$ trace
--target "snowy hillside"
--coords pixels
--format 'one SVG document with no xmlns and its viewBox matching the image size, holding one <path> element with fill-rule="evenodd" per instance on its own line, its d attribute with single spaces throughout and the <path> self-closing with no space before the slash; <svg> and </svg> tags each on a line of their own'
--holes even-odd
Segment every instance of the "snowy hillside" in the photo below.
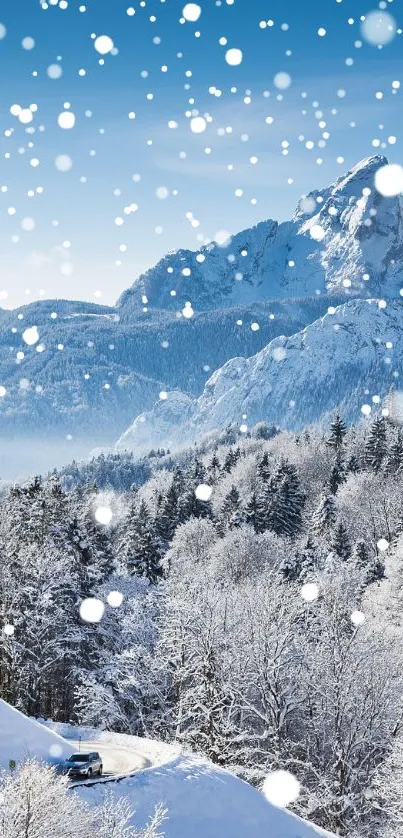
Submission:
<svg viewBox="0 0 403 838">
<path fill-rule="evenodd" d="M 30 758 L 34 758 L 50 763 L 56 763 L 70 755 L 71 747 L 63 738 L 34 720 L 29 718 L 6 702 L 0 699 L 0 767 L 9 768 L 10 760 L 18 764 Z"/>
<path fill-rule="evenodd" d="M 271 219 L 236 235 L 222 246 L 213 243 L 201 248 L 199 253 L 183 250 L 168 255 L 141 277 L 121 296 L 120 305 L 122 309 L 139 310 L 143 304 L 143 298 L 147 298 L 150 309 L 181 310 L 188 300 L 195 310 L 223 308 L 265 299 L 308 296 L 320 293 L 351 293 L 357 296 L 375 296 L 381 293 L 392 298 L 399 293 L 402 270 L 402 240 L 403 230 L 401 197 L 384 198 L 374 190 L 374 173 L 388 162 L 385 157 L 376 155 L 365 159 L 327 188 L 313 191 L 301 201 L 292 220 L 279 224 Z M 320 237 L 310 234 L 314 227 L 321 229 Z"/>
<path fill-rule="evenodd" d="M 258 791 L 227 772 L 219 770 L 206 761 L 189 756 L 178 756 L 178 748 L 155 741 L 130 736 L 100 732 L 90 729 L 76 728 L 66 724 L 40 723 L 28 718 L 0 699 L 0 766 L 9 769 L 9 761 L 14 760 L 17 764 L 31 758 L 54 764 L 70 755 L 73 746 L 53 730 L 59 730 L 72 741 L 80 735 L 101 752 L 103 747 L 116 747 L 117 756 L 123 751 L 141 753 L 152 767 L 133 774 L 112 784 L 107 779 L 91 785 L 81 786 L 76 784 L 75 791 L 92 805 L 102 802 L 106 789 L 113 790 L 116 796 L 127 796 L 136 811 L 133 821 L 138 825 L 145 824 L 156 805 L 162 802 L 167 811 L 167 818 L 164 824 L 165 838 L 200 838 L 207 835 L 211 838 L 244 838 L 247 831 L 249 838 L 259 838 L 263 833 L 270 838 L 313 838 L 326 833 L 270 805 Z"/>
<path fill-rule="evenodd" d="M 191 757 L 180 757 L 159 767 L 148 769 L 115 785 L 116 793 L 128 797 L 136 810 L 133 822 L 139 826 L 145 825 L 155 806 L 161 803 L 167 810 L 167 817 L 163 825 L 164 838 L 250 838 L 312 838 L 330 835 L 290 814 L 269 804 L 257 790 L 228 773 L 217 768 L 210 763 Z M 76 789 L 88 803 L 95 804 L 101 802 L 104 791 L 103 786 L 98 784 Z"/>
<path fill-rule="evenodd" d="M 361 407 L 374 396 L 385 395 L 396 383 L 395 373 L 402 361 L 403 303 L 393 301 L 384 306 L 376 300 L 353 300 L 331 311 L 295 336 L 277 338 L 253 358 L 236 358 L 230 361 L 210 378 L 201 397 L 192 401 L 175 392 L 170 394 L 165 402 L 157 404 L 151 413 L 139 416 L 117 443 L 118 450 L 149 448 L 150 443 L 176 445 L 194 441 L 198 435 L 233 423 L 237 425 L 252 425 L 261 420 L 278 423 L 283 427 L 297 429 L 314 422 L 338 407 L 346 418 L 352 420 L 360 416 Z"/>
<path fill-rule="evenodd" d="M 309 298 L 298 301 L 275 301 L 224 311 L 195 314 L 192 320 L 177 319 L 173 313 L 153 315 L 142 313 L 136 315 L 99 306 L 63 301 L 51 301 L 36 303 L 14 311 L 0 311 L 0 384 L 6 388 L 6 395 L 0 399 L 0 433 L 10 441 L 0 460 L 0 477 L 15 477 L 33 470 L 44 470 L 84 456 L 96 445 L 112 444 L 139 412 L 151 408 L 161 391 L 179 388 L 194 396 L 199 395 L 212 371 L 234 356 L 241 354 L 253 355 L 277 335 L 294 333 L 325 312 L 327 303 L 324 298 Z M 27 345 L 23 338 L 24 330 L 37 325 L 39 336 L 37 344 Z M 38 436 L 46 440 L 46 448 L 38 446 Z M 16 467 L 19 457 L 25 469 L 22 473 Z M 258 322 L 260 329 L 253 331 L 251 324 Z"/>
</svg>

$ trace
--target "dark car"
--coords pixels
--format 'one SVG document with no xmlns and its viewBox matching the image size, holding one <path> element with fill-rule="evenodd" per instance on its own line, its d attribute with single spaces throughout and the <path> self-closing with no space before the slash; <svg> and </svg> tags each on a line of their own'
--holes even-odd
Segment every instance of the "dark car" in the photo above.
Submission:
<svg viewBox="0 0 403 838">
<path fill-rule="evenodd" d="M 64 764 L 64 769 L 70 778 L 90 778 L 93 776 L 101 776 L 103 768 L 102 760 L 98 752 L 87 752 L 83 753 L 73 753 Z"/>
</svg>

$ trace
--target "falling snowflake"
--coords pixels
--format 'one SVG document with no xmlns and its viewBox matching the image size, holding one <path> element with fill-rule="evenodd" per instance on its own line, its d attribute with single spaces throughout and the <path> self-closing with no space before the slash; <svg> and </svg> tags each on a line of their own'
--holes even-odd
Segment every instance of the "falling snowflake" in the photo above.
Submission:
<svg viewBox="0 0 403 838">
<path fill-rule="evenodd" d="M 25 329 L 22 334 L 22 338 L 27 345 L 32 345 L 36 344 L 39 340 L 40 335 L 37 326 L 33 326 Z"/>
<path fill-rule="evenodd" d="M 398 164 L 388 164 L 378 169 L 375 174 L 375 186 L 378 192 L 385 197 L 393 197 L 403 192 L 403 167 Z"/>
<path fill-rule="evenodd" d="M 184 6 L 182 13 L 185 20 L 189 22 L 196 22 L 200 17 L 202 12 L 201 8 L 198 4 L 194 3 L 189 3 Z"/>
<path fill-rule="evenodd" d="M 206 130 L 207 126 L 206 120 L 202 117 L 198 116 L 191 119 L 190 124 L 191 131 L 196 134 L 202 133 Z"/>
<path fill-rule="evenodd" d="M 107 35 L 101 35 L 96 38 L 94 42 L 94 46 L 97 52 L 102 55 L 106 55 L 112 51 L 114 47 L 114 43 L 111 37 Z"/>
<path fill-rule="evenodd" d="M 307 583 L 302 586 L 300 593 L 301 597 L 306 601 L 311 602 L 315 601 L 319 595 L 319 586 L 315 583 Z"/>
<path fill-rule="evenodd" d="M 243 59 L 243 54 L 241 50 L 237 48 L 230 48 L 226 53 L 225 58 L 227 63 L 232 66 L 237 66 L 241 64 Z"/>
<path fill-rule="evenodd" d="M 291 85 L 292 81 L 291 76 L 286 72 L 278 72 L 275 76 L 273 81 L 276 88 L 280 90 L 285 90 Z"/>
<path fill-rule="evenodd" d="M 79 612 L 81 618 L 84 622 L 91 623 L 99 623 L 102 619 L 105 608 L 104 604 L 100 599 L 90 597 L 83 600 L 80 605 Z"/>
<path fill-rule="evenodd" d="M 386 538 L 382 538 L 378 540 L 377 545 L 378 550 L 382 552 L 386 551 L 389 547 L 389 542 Z"/>
<path fill-rule="evenodd" d="M 66 130 L 71 129 L 74 127 L 76 119 L 75 115 L 71 110 L 67 110 L 60 113 L 58 117 L 58 124 L 61 128 Z"/>
<path fill-rule="evenodd" d="M 319 242 L 323 240 L 325 238 L 326 232 L 322 226 L 318 224 L 314 224 L 310 229 L 309 232 L 312 239 Z"/>
<path fill-rule="evenodd" d="M 264 781 L 262 789 L 263 794 L 270 803 L 278 807 L 284 808 L 298 799 L 301 788 L 300 781 L 290 772 L 282 769 L 270 772 L 267 776 Z"/>
<path fill-rule="evenodd" d="M 96 508 L 94 515 L 97 522 L 105 526 L 109 525 L 111 522 L 113 517 L 113 513 L 111 508 L 107 506 L 100 506 Z"/>
<path fill-rule="evenodd" d="M 370 44 L 375 46 L 386 45 L 395 38 L 397 28 L 395 19 L 388 12 L 375 10 L 367 14 L 361 24 L 361 33 L 363 38 Z"/>
<path fill-rule="evenodd" d="M 55 166 L 57 170 L 64 173 L 70 171 L 73 165 L 73 162 L 70 156 L 66 154 L 62 154 L 57 156 L 55 160 Z"/>
<path fill-rule="evenodd" d="M 357 627 L 361 625 L 365 622 L 366 618 L 364 613 L 363 612 L 359 610 L 354 610 L 356 611 L 353 611 L 350 618 L 352 623 Z"/>
<path fill-rule="evenodd" d="M 186 302 L 184 307 L 182 310 L 182 314 L 186 319 L 190 319 L 194 316 L 194 311 L 192 307 L 190 302 Z"/>
<path fill-rule="evenodd" d="M 108 594 L 107 599 L 107 601 L 110 606 L 114 608 L 117 608 L 121 606 L 124 598 L 122 593 L 118 591 L 112 591 Z"/>
<path fill-rule="evenodd" d="M 48 66 L 47 71 L 46 71 L 49 78 L 55 80 L 59 79 L 62 75 L 63 74 L 63 70 L 60 64 L 53 64 Z"/>
<path fill-rule="evenodd" d="M 212 492 L 212 487 L 206 484 L 199 484 L 195 490 L 195 495 L 197 499 L 201 501 L 206 502 L 211 498 Z"/>
</svg>

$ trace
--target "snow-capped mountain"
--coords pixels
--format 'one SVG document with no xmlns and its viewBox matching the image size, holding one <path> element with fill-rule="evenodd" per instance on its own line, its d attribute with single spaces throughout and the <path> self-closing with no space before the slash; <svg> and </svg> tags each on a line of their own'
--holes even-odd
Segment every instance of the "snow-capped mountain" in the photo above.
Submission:
<svg viewBox="0 0 403 838">
<path fill-rule="evenodd" d="M 374 188 L 374 177 L 377 170 L 388 163 L 385 157 L 376 155 L 362 161 L 328 188 L 314 191 L 302 199 L 292 220 L 280 224 L 270 219 L 236 235 L 222 246 L 212 243 L 195 252 L 182 250 L 167 255 L 154 267 L 138 278 L 122 296 L 118 306 L 125 312 L 141 309 L 146 299 L 150 310 L 167 309 L 180 311 L 188 301 L 195 311 L 228 307 L 267 299 L 297 297 L 327 293 L 336 294 L 345 293 L 356 296 L 396 296 L 401 286 L 403 262 L 403 240 L 402 201 L 400 197 L 384 198 Z"/>
<path fill-rule="evenodd" d="M 358 418 L 364 404 L 374 405 L 393 388 L 398 388 L 398 375 L 403 359 L 402 333 L 403 329 L 403 303 L 399 301 L 352 300 L 337 308 L 331 307 L 327 314 L 291 337 L 279 337 L 270 342 L 264 349 L 251 358 L 234 358 L 213 374 L 200 397 L 192 400 L 177 392 L 169 393 L 166 401 L 158 403 L 151 412 L 139 416 L 117 443 L 118 449 L 143 450 L 153 444 L 179 445 L 192 442 L 203 433 L 222 428 L 229 424 L 252 425 L 261 420 L 277 423 L 283 428 L 298 429 L 317 420 L 338 408 L 349 421 Z"/>
<path fill-rule="evenodd" d="M 29 438 L 30 470 L 55 465 L 55 444 L 69 444 L 58 464 L 100 445 L 111 445 L 136 416 L 150 410 L 161 392 L 168 391 L 170 402 L 157 406 L 158 421 L 169 427 L 168 410 L 176 415 L 172 391 L 181 391 L 179 414 L 199 396 L 213 371 L 238 356 L 244 357 L 224 367 L 226 377 L 241 368 L 251 374 L 245 358 L 259 354 L 274 338 L 295 336 L 324 315 L 330 303 L 334 307 L 350 299 L 379 296 L 386 300 L 398 299 L 403 280 L 402 198 L 382 198 L 374 188 L 375 171 L 388 162 L 378 155 L 361 162 L 329 188 L 314 191 L 301 201 L 292 220 L 281 224 L 268 220 L 233 237 L 223 248 L 213 243 L 197 252 L 181 251 L 167 256 L 125 292 L 115 307 L 68 301 L 40 301 L 13 311 L 0 310 L 0 384 L 7 391 L 0 399 L 0 433 L 21 448 L 21 440 Z M 316 416 L 318 411 L 279 408 L 276 395 L 274 417 L 289 426 Z M 8 446 L 0 458 L 0 476 L 15 476 L 15 451 Z M 53 451 L 46 461 L 31 441 L 39 437 L 52 437 Z M 38 330 L 38 340 L 33 346 L 24 342 L 24 331 L 34 325 Z M 189 319 L 181 315 L 185 303 L 190 301 L 195 314 Z M 334 361 L 329 347 L 323 344 L 331 375 Z M 279 382 L 287 373 L 288 363 L 278 365 Z M 294 401 L 293 386 L 285 383 L 280 386 L 290 391 L 289 400 Z M 206 392 L 222 377 L 216 373 L 208 384 Z M 236 398 L 230 416 L 239 414 Z M 251 410 L 248 421 L 263 410 Z M 231 406 L 228 395 L 219 402 Z M 328 340 L 329 328 L 321 339 Z M 340 401 L 344 396 L 340 380 Z M 215 423 L 215 409 L 209 418 Z M 325 409 L 332 409 L 331 399 Z"/>
</svg>

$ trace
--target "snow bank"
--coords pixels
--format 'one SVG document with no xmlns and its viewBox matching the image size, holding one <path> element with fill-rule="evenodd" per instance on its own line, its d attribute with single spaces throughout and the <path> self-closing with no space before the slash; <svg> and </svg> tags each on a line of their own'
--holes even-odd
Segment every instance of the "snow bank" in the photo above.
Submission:
<svg viewBox="0 0 403 838">
<path fill-rule="evenodd" d="M 166 838 L 239 838 L 317 838 L 327 836 L 331 838 L 330 834 L 297 818 L 288 812 L 271 806 L 257 790 L 230 774 L 204 761 L 194 757 L 180 756 L 165 765 L 144 770 L 131 777 L 112 784 L 107 784 L 108 789 L 114 788 L 116 795 L 127 796 L 136 810 L 133 822 L 135 826 L 143 826 L 158 803 L 162 803 L 169 812 L 162 828 Z M 106 785 L 97 784 L 90 786 L 76 787 L 75 791 L 90 804 L 94 805 L 100 802 L 106 789 Z"/>
<path fill-rule="evenodd" d="M 0 698 L 0 767 L 9 768 L 10 760 L 14 760 L 17 764 L 29 758 L 34 758 L 54 764 L 68 757 L 71 753 L 71 746 L 58 734 L 46 728 L 38 722 L 27 717 Z"/>
</svg>

